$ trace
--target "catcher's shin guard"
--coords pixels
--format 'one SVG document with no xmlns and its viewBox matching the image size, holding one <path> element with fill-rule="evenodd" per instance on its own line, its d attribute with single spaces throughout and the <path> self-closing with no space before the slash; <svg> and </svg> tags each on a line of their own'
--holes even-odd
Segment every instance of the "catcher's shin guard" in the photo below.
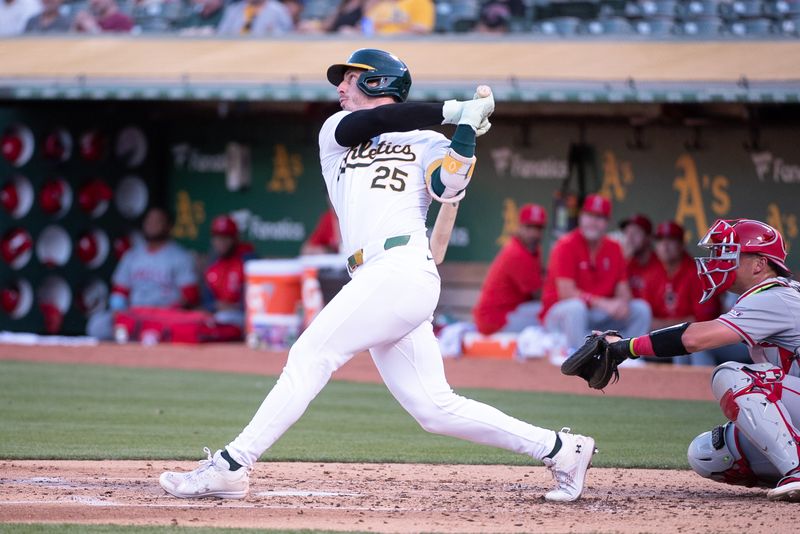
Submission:
<svg viewBox="0 0 800 534">
<path fill-rule="evenodd" d="M 732 421 L 747 438 L 760 449 L 781 474 L 789 473 L 800 466 L 800 435 L 792 423 L 785 406 L 781 400 L 783 374 L 782 370 L 769 363 L 745 364 L 734 362 L 728 362 L 717 367 L 712 376 L 712 389 L 719 402 L 725 416 Z"/>
</svg>

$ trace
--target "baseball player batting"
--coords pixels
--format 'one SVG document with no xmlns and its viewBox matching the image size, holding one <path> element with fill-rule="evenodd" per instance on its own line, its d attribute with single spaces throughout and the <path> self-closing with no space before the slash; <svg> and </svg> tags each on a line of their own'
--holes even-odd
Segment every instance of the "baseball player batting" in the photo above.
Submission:
<svg viewBox="0 0 800 534">
<path fill-rule="evenodd" d="M 439 103 L 406 103 L 412 80 L 407 66 L 395 56 L 381 50 L 363 49 L 354 52 L 346 63 L 331 65 L 326 76 L 337 89 L 341 110 L 324 122 L 319 137 L 321 166 L 328 193 L 340 223 L 343 250 L 352 252 L 347 261 L 351 279 L 317 316 L 292 347 L 281 376 L 245 429 L 225 448 L 209 455 L 199 468 L 189 473 L 164 472 L 159 479 L 163 489 L 180 498 L 212 497 L 245 498 L 249 488 L 249 473 L 257 460 L 297 420 L 331 377 L 332 373 L 360 351 L 368 350 L 390 392 L 425 430 L 522 453 L 543 462 L 551 471 L 557 486 L 544 497 L 551 501 L 574 501 L 580 497 L 595 448 L 593 438 L 540 428 L 516 419 L 486 405 L 454 394 L 445 377 L 442 359 L 430 320 L 440 293 L 440 280 L 426 237 L 425 218 L 432 199 L 450 204 L 463 199 L 474 168 L 476 137 L 488 131 L 495 102 L 489 88 L 481 89 L 474 100 Z M 439 123 L 456 125 L 452 140 L 436 132 L 419 130 Z"/>
<path fill-rule="evenodd" d="M 754 219 L 717 220 L 698 245 L 710 250 L 709 257 L 696 258 L 698 273 L 705 287 L 701 302 L 729 289 L 741 295 L 732 309 L 714 320 L 694 323 L 685 323 L 654 331 L 644 336 L 628 339 L 606 333 L 596 333 L 562 365 L 562 372 L 583 376 L 592 387 L 603 388 L 616 373 L 616 366 L 625 359 L 643 356 L 671 357 L 741 342 L 748 346 L 753 364 L 727 362 L 715 368 L 712 375 L 712 390 L 729 422 L 695 438 L 689 446 L 688 457 L 692 469 L 702 476 L 729 484 L 771 487 L 766 496 L 771 500 L 800 501 L 800 371 L 800 283 L 789 279 L 792 275 L 784 263 L 787 255 L 782 235 L 770 226 Z"/>
</svg>

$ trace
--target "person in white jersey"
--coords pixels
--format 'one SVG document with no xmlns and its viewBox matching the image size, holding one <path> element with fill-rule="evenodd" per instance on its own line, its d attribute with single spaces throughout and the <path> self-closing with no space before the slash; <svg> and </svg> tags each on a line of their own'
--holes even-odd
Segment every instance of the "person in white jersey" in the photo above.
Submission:
<svg viewBox="0 0 800 534">
<path fill-rule="evenodd" d="M 729 423 L 697 436 L 688 447 L 688 459 L 692 469 L 702 476 L 728 484 L 769 487 L 768 499 L 800 502 L 800 353 L 800 283 L 791 279 L 792 274 L 785 264 L 787 253 L 783 238 L 776 229 L 760 221 L 749 219 L 717 220 L 698 244 L 711 252 L 708 257 L 696 258 L 698 273 L 704 285 L 703 302 L 729 289 L 740 295 L 731 310 L 710 321 L 680 324 L 631 339 L 607 336 L 609 356 L 617 361 L 642 356 L 672 357 L 742 342 L 748 346 L 752 363 L 725 362 L 714 369 L 711 382 L 712 391 Z"/>
<path fill-rule="evenodd" d="M 334 373 L 356 353 L 368 350 L 389 391 L 425 430 L 522 453 L 543 462 L 551 471 L 557 486 L 544 497 L 550 501 L 573 501 L 580 497 L 595 448 L 594 439 L 570 433 L 566 428 L 559 432 L 540 428 L 509 416 L 492 407 L 455 394 L 446 381 L 441 354 L 430 321 L 440 293 L 440 280 L 426 235 L 426 215 L 432 199 L 451 204 L 463 199 L 476 159 L 474 155 L 476 137 L 490 129 L 488 118 L 495 106 L 489 87 L 479 87 L 474 100 L 439 103 L 406 103 L 412 79 L 406 65 L 392 54 L 371 48 L 354 51 L 346 63 L 330 66 L 326 78 L 337 87 L 341 110 L 326 120 L 319 135 L 321 165 L 329 196 L 340 223 L 343 251 L 349 251 L 348 266 L 352 280 L 328 303 L 291 348 L 282 374 L 248 425 L 230 444 L 202 461 L 200 467 L 188 473 L 163 472 L 159 484 L 171 495 L 183 498 L 208 497 L 245 498 L 249 487 L 249 472 L 262 454 L 298 419 Z M 440 124 L 456 124 L 452 141 L 439 133 L 418 129 Z"/>
</svg>

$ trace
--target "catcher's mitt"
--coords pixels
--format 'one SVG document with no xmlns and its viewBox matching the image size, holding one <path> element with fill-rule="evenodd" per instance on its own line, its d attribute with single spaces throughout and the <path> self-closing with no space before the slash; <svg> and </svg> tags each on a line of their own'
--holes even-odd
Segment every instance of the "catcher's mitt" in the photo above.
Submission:
<svg viewBox="0 0 800 534">
<path fill-rule="evenodd" d="M 609 353 L 609 342 L 604 338 L 608 335 L 621 336 L 618 331 L 608 330 L 600 333 L 588 335 L 584 344 L 565 360 L 561 366 L 561 372 L 566 375 L 577 375 L 587 381 L 589 387 L 596 389 L 604 389 L 613 378 L 613 382 L 618 381 L 619 377 L 618 365 L 625 359 L 620 360 Z"/>
</svg>

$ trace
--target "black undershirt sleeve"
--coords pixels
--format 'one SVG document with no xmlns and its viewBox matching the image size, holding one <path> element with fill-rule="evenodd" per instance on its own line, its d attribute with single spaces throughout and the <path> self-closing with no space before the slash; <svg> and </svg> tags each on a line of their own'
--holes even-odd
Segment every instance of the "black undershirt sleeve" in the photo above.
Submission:
<svg viewBox="0 0 800 534">
<path fill-rule="evenodd" d="M 405 132 L 440 124 L 443 120 L 442 109 L 443 103 L 429 103 L 408 102 L 382 105 L 372 109 L 354 111 L 340 121 L 335 131 L 335 140 L 340 146 L 347 147 L 355 146 L 380 134 L 391 132 Z"/>
</svg>

